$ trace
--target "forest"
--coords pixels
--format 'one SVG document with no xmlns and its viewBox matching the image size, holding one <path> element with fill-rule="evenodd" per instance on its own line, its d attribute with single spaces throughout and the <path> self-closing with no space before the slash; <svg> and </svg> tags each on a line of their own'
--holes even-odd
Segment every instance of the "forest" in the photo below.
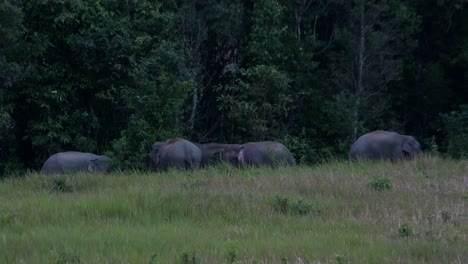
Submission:
<svg viewBox="0 0 468 264">
<path fill-rule="evenodd" d="M 147 164 L 147 155 L 153 142 L 178 137 L 197 142 L 242 143 L 251 141 L 272 140 L 281 142 L 289 148 L 299 163 L 311 164 L 334 158 L 345 158 L 353 141 L 365 132 L 380 129 L 411 135 L 420 140 L 424 151 L 459 158 L 468 156 L 468 1 L 464 0 L 175 0 L 168 1 L 132 0 L 0 0 L 0 176 L 39 169 L 48 156 L 59 151 L 76 150 L 110 155 L 120 169 L 144 169 Z"/>
</svg>

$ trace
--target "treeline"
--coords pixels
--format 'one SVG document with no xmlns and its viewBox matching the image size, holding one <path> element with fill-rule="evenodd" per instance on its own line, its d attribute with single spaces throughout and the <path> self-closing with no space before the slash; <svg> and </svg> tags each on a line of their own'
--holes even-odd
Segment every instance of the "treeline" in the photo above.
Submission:
<svg viewBox="0 0 468 264">
<path fill-rule="evenodd" d="M 290 148 L 298 161 L 311 163 L 335 156 L 344 156 L 355 138 L 366 131 L 384 129 L 413 135 L 421 141 L 425 150 L 444 152 L 460 158 L 468 152 L 468 5 L 466 0 L 230 0 L 158 1 L 142 0 L 35 0 L 0 0 L 0 174 L 29 169 L 37 169 L 50 154 L 67 149 L 111 154 L 121 168 L 142 168 L 146 166 L 147 154 L 153 142 L 180 136 L 198 142 L 220 142 L 239 143 L 272 139 L 282 142 Z"/>
</svg>

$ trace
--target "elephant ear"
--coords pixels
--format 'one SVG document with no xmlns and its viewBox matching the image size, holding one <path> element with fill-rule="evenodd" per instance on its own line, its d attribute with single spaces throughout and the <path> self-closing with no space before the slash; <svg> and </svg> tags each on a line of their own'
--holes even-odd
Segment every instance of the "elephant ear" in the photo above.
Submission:
<svg viewBox="0 0 468 264">
<path fill-rule="evenodd" d="M 414 157 L 415 153 L 415 148 L 411 143 L 411 141 L 407 140 L 409 141 L 405 141 L 403 145 L 403 152 L 407 154 L 410 158 Z"/>
<path fill-rule="evenodd" d="M 223 159 L 224 148 L 218 148 L 220 149 L 216 149 L 213 153 L 211 157 L 211 160 L 208 162 L 215 163 L 221 163 Z"/>
</svg>

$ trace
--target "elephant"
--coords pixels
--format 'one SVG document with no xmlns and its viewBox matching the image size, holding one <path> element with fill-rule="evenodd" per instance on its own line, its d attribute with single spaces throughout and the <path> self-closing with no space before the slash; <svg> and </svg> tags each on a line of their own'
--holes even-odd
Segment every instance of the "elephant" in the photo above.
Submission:
<svg viewBox="0 0 468 264">
<path fill-rule="evenodd" d="M 241 145 L 237 148 L 232 148 L 224 152 L 222 158 L 233 165 L 242 167 L 249 166 L 259 167 L 264 166 L 268 166 L 274 168 L 278 167 L 280 165 L 292 166 L 296 165 L 295 160 L 289 150 L 282 144 L 278 142 L 268 141 L 264 141 L 262 142 L 251 142 Z"/>
<path fill-rule="evenodd" d="M 215 164 L 215 163 L 223 160 L 223 156 L 222 153 L 226 153 L 227 151 L 234 150 L 237 154 L 240 150 L 240 146 L 242 145 L 236 144 L 231 144 L 209 143 L 203 143 L 205 144 L 196 143 L 196 145 L 200 148 L 202 155 L 201 163 L 201 167 L 203 167 Z"/>
<path fill-rule="evenodd" d="M 91 153 L 87 153 L 74 151 L 69 151 L 67 152 L 60 152 L 53 155 L 48 158 L 42 167 L 41 171 L 49 174 L 62 173 L 70 171 L 71 172 L 85 171 L 92 172 L 110 172 L 110 164 L 109 166 L 110 158 L 103 155 L 102 156 Z"/>
<path fill-rule="evenodd" d="M 397 134 L 399 133 L 387 131 L 378 130 L 367 133 L 358 138 L 353 144 L 348 155 L 350 160 L 356 160 L 360 159 L 371 160 L 389 160 L 394 161 L 408 159 L 413 159 L 418 154 L 422 152 L 420 143 L 412 136 Z"/>
<path fill-rule="evenodd" d="M 199 167 L 201 162 L 202 156 L 201 150 L 193 143 L 189 141 L 184 139 L 177 138 L 175 139 L 169 139 L 164 142 L 157 142 L 153 144 L 152 149 L 149 155 L 152 162 L 153 163 L 150 169 L 155 170 L 166 171 L 170 168 L 183 169 L 195 169 Z"/>
<path fill-rule="evenodd" d="M 152 147 L 149 154 L 148 153 L 149 161 L 149 166 L 148 166 L 150 171 L 154 171 L 158 169 L 157 168 L 155 162 L 153 162 L 153 157 L 156 157 L 159 150 L 164 143 L 165 142 L 155 142 L 152 146 Z"/>
</svg>

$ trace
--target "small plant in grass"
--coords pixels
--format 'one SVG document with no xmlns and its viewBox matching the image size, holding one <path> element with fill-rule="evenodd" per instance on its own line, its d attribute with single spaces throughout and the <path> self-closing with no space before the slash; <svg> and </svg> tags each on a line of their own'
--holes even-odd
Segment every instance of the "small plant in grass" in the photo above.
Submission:
<svg viewBox="0 0 468 264">
<path fill-rule="evenodd" d="M 398 229 L 398 235 L 401 237 L 406 238 L 410 236 L 411 232 L 410 228 L 408 224 L 402 224 Z"/>
<path fill-rule="evenodd" d="M 291 214 L 300 215 L 306 215 L 312 212 L 312 210 L 314 207 L 311 203 L 307 201 L 302 198 L 298 198 L 295 203 L 294 202 L 291 206 Z"/>
<path fill-rule="evenodd" d="M 336 253 L 335 258 L 337 264 L 342 264 L 346 263 L 344 256 L 337 254 Z"/>
<path fill-rule="evenodd" d="M 81 263 L 80 257 L 76 255 L 64 252 L 60 254 L 58 259 L 56 263 L 57 264 L 74 264 Z"/>
<path fill-rule="evenodd" d="M 443 210 L 440 214 L 443 221 L 445 223 L 452 219 L 452 216 L 450 212 L 446 210 Z"/>
<path fill-rule="evenodd" d="M 195 252 L 193 251 L 183 251 L 181 255 L 181 264 L 196 264 L 200 263 L 200 262 Z"/>
<path fill-rule="evenodd" d="M 237 260 L 237 254 L 235 250 L 231 249 L 226 252 L 226 257 L 227 263 L 231 264 L 236 262 Z"/>
<path fill-rule="evenodd" d="M 69 192 L 73 190 L 72 186 L 68 184 L 67 185 L 66 178 L 64 177 L 59 177 L 61 178 L 57 178 L 53 179 L 52 184 L 52 189 L 53 191 L 62 192 Z"/>
<path fill-rule="evenodd" d="M 148 262 L 148 264 L 156 264 L 158 263 L 157 258 L 158 255 L 157 254 L 153 254 L 150 258 Z"/>
<path fill-rule="evenodd" d="M 389 190 L 393 187 L 392 186 L 390 178 L 386 177 L 375 176 L 369 181 L 368 186 L 371 188 L 375 189 L 375 190 L 380 192 L 385 190 Z"/>
<path fill-rule="evenodd" d="M 289 198 L 285 197 L 280 194 L 276 194 L 273 203 L 273 208 L 275 212 L 280 212 L 278 213 L 286 214 L 288 213 L 290 209 L 290 205 Z"/>
<path fill-rule="evenodd" d="M 224 247 L 225 255 L 227 263 L 235 263 L 238 259 L 238 253 L 240 248 L 240 244 L 238 241 L 234 240 L 229 240 L 225 242 Z"/>
<path fill-rule="evenodd" d="M 427 219 L 430 227 L 431 226 L 432 228 L 433 223 L 435 218 L 433 214 L 429 214 L 427 217 Z"/>
<path fill-rule="evenodd" d="M 320 213 L 321 211 L 317 208 L 310 202 L 302 198 L 297 198 L 297 200 L 293 201 L 287 197 L 280 194 L 276 194 L 273 203 L 273 209 L 274 211 L 282 214 L 299 215 L 301 216 L 306 215 L 313 213 Z"/>
<path fill-rule="evenodd" d="M 14 223 L 16 218 L 16 214 L 13 212 L 9 212 L 11 213 L 8 213 L 0 215 L 0 226 L 3 226 L 10 225 Z"/>
<path fill-rule="evenodd" d="M 193 189 L 201 189 L 207 186 L 208 184 L 209 183 L 207 178 L 199 178 L 187 177 L 187 179 L 183 182 L 182 183 L 182 187 L 188 190 Z"/>
</svg>

